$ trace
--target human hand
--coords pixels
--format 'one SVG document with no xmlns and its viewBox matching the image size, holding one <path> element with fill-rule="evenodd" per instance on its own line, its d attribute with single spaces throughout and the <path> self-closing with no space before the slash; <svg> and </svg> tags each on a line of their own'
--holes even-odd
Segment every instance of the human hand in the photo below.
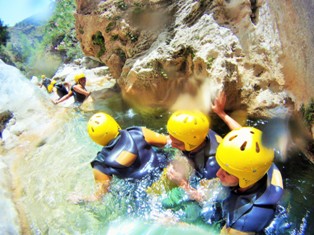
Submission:
<svg viewBox="0 0 314 235">
<path fill-rule="evenodd" d="M 177 185 L 188 184 L 187 180 L 184 177 L 180 172 L 175 170 L 174 166 L 171 163 L 167 168 L 167 178 L 171 181 Z"/>
<path fill-rule="evenodd" d="M 73 192 L 68 196 L 67 201 L 68 201 L 74 204 L 80 204 L 84 202 L 85 201 L 83 196 L 75 192 Z"/>
<path fill-rule="evenodd" d="M 67 200 L 74 204 L 80 204 L 88 202 L 93 202 L 98 200 L 97 196 L 96 195 L 84 196 L 76 192 L 72 192 L 68 197 Z"/>
<path fill-rule="evenodd" d="M 215 97 L 214 104 L 212 106 L 212 110 L 218 115 L 222 113 L 224 113 L 225 106 L 226 102 L 226 96 L 224 92 L 222 92 L 224 91 L 220 92 L 216 98 Z"/>
<path fill-rule="evenodd" d="M 185 190 L 190 199 L 194 200 L 198 202 L 202 202 L 203 200 L 203 194 L 202 192 L 191 187 L 187 188 Z"/>
</svg>

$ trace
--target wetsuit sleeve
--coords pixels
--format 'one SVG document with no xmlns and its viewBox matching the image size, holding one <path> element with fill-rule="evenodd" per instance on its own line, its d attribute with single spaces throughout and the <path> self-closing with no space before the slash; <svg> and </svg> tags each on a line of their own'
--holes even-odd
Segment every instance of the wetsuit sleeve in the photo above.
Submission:
<svg viewBox="0 0 314 235">
<path fill-rule="evenodd" d="M 166 136 L 153 131 L 144 127 L 142 127 L 142 130 L 145 141 L 150 144 L 155 146 L 162 147 L 166 145 L 167 143 L 167 138 Z"/>
</svg>

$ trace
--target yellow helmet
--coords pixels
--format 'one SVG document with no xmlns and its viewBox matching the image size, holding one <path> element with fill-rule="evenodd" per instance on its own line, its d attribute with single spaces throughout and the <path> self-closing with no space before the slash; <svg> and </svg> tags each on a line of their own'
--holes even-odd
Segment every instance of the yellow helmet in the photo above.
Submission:
<svg viewBox="0 0 314 235">
<path fill-rule="evenodd" d="M 187 151 L 193 150 L 199 146 L 204 141 L 207 134 L 209 130 L 209 120 L 207 116 L 203 113 L 199 111 L 181 110 L 182 111 L 177 111 L 172 114 L 169 119 L 167 125 L 167 129 L 169 134 L 175 138 L 183 142 Z"/>
<path fill-rule="evenodd" d="M 107 114 L 102 112 L 100 112 L 95 114 L 89 119 L 87 128 L 88 130 L 89 135 L 92 140 L 98 144 L 104 146 L 108 144 L 113 139 L 118 136 L 120 128 L 119 124 L 114 120 L 114 118 Z"/>
<path fill-rule="evenodd" d="M 239 187 L 244 188 L 252 185 L 261 179 L 267 172 L 272 164 L 274 157 L 274 150 L 269 148 L 265 147 L 262 142 L 262 132 L 256 128 L 248 127 L 245 127 L 235 130 L 234 130 L 227 134 L 217 148 L 216 157 L 217 162 L 221 168 L 230 174 L 237 177 L 239 180 Z"/>
<path fill-rule="evenodd" d="M 42 80 L 43 79 L 46 78 L 46 75 L 41 75 Z"/>
<path fill-rule="evenodd" d="M 76 74 L 74 77 L 75 84 L 76 83 L 78 83 L 80 79 L 85 78 L 86 77 L 84 73 L 78 73 L 80 74 Z"/>
</svg>

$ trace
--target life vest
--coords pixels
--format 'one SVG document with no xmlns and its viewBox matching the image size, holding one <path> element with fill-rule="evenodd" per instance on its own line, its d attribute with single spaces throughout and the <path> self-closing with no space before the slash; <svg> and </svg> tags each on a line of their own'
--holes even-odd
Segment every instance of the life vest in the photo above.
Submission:
<svg viewBox="0 0 314 235">
<path fill-rule="evenodd" d="M 216 177 L 216 174 L 220 167 L 219 166 L 216 161 L 215 154 L 216 156 L 216 150 L 219 144 L 219 142 L 221 138 L 218 134 L 211 130 L 209 130 L 209 131 L 206 138 L 206 145 L 201 149 L 194 153 L 185 151 L 183 152 L 185 156 L 189 158 L 194 163 L 196 171 L 196 172 L 200 178 L 202 178 L 211 179 Z"/>
<path fill-rule="evenodd" d="M 244 232 L 258 232 L 263 230 L 271 221 L 274 217 L 276 206 L 281 197 L 283 193 L 282 179 L 281 174 L 277 167 L 273 163 L 271 167 L 265 177 L 261 180 L 249 190 L 243 193 L 239 193 L 231 192 L 230 196 L 224 201 L 223 206 L 224 213 L 226 214 L 226 227 L 229 228 L 230 227 L 237 230 Z"/>
<path fill-rule="evenodd" d="M 83 103 L 86 97 L 84 94 L 79 93 L 74 90 L 74 86 L 77 85 L 77 84 L 73 85 L 72 84 L 71 90 L 73 94 L 75 102 L 82 103 Z M 86 90 L 85 88 L 82 89 Z"/>
<path fill-rule="evenodd" d="M 143 177 L 152 171 L 157 168 L 163 168 L 166 164 L 166 160 L 164 156 L 160 154 L 149 144 L 145 140 L 142 129 L 141 127 L 131 127 L 124 130 L 120 130 L 120 134 L 99 152 L 96 157 L 91 163 L 92 167 L 95 168 L 108 175 L 115 175 L 119 178 L 130 178 L 139 179 Z"/>
</svg>

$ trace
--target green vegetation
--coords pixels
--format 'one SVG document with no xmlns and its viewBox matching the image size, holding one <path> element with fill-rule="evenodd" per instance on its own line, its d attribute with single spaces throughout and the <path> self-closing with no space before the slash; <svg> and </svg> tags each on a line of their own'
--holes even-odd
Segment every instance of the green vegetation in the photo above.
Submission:
<svg viewBox="0 0 314 235">
<path fill-rule="evenodd" d="M 112 35 L 111 38 L 112 41 L 117 41 L 119 39 L 119 35 L 115 34 L 116 35 Z"/>
<path fill-rule="evenodd" d="M 101 57 L 106 51 L 105 42 L 104 38 L 101 32 L 99 31 L 97 31 L 92 37 L 92 41 L 94 45 L 98 45 L 100 48 L 97 54 L 97 57 Z"/>
<path fill-rule="evenodd" d="M 113 30 L 116 25 L 116 22 L 115 21 L 111 21 L 107 26 L 105 30 L 106 32 L 107 33 L 108 33 Z"/>
<path fill-rule="evenodd" d="M 9 36 L 8 27 L 4 25 L 2 20 L 0 18 L 0 49 L 1 47 L 1 46 L 5 46 L 9 38 Z"/>
<path fill-rule="evenodd" d="M 118 49 L 117 50 L 116 48 L 115 53 L 120 57 L 121 61 L 125 62 L 126 60 L 126 55 L 124 51 L 120 48 Z"/>
<path fill-rule="evenodd" d="M 37 26 L 30 24 L 22 22 L 17 24 L 14 28 L 9 28 L 10 39 L 7 43 L 6 48 L 5 48 L 9 56 L 11 62 L 18 68 L 25 73 L 29 72 L 32 66 L 31 63 L 32 59 L 36 56 L 38 48 L 42 39 L 43 35 L 43 26 Z"/>
<path fill-rule="evenodd" d="M 128 5 L 122 0 L 121 0 L 117 2 L 116 5 L 119 9 L 124 11 L 128 9 Z"/>
<path fill-rule="evenodd" d="M 75 23 L 74 13 L 76 8 L 75 4 L 75 0 L 57 0 L 52 2 L 53 12 L 48 20 L 36 21 L 31 17 L 23 21 L 8 29 L 10 37 L 6 44 L 5 50 L 12 63 L 29 77 L 33 75 L 39 75 L 43 73 L 48 76 L 52 76 L 61 63 L 66 63 L 72 61 L 77 58 L 81 58 L 83 54 L 76 38 Z M 78 33 L 84 33 L 81 28 Z M 0 54 L 3 55 L 3 54 L 0 50 Z"/>
<path fill-rule="evenodd" d="M 302 105 L 300 109 L 300 111 L 304 119 L 305 124 L 309 127 L 311 127 L 314 121 L 314 99 L 312 99 L 310 103 L 307 105 L 302 104 Z"/>
<path fill-rule="evenodd" d="M 8 50 L 6 48 L 7 41 L 9 40 L 9 34 L 8 27 L 4 25 L 1 19 L 0 20 L 0 59 L 2 59 L 5 63 L 12 64 L 12 62 L 9 55 Z"/>
<path fill-rule="evenodd" d="M 75 22 L 74 14 L 76 9 L 75 0 L 60 0 L 56 2 L 54 13 L 45 27 L 45 32 L 43 40 L 42 47 L 47 50 L 47 49 L 54 54 L 61 56 L 62 61 L 67 62 L 71 61 L 82 56 L 83 55 L 76 39 Z"/>
<path fill-rule="evenodd" d="M 209 56 L 208 58 L 207 56 L 206 66 L 207 64 L 207 69 L 210 69 L 215 59 L 215 58 Z"/>
<path fill-rule="evenodd" d="M 142 13 L 143 13 L 145 7 L 143 3 L 134 3 L 134 5 L 133 14 L 138 15 Z"/>
<path fill-rule="evenodd" d="M 139 37 L 139 35 L 138 34 L 134 34 L 131 32 L 127 32 L 127 36 L 131 41 L 133 43 L 137 41 Z"/>
</svg>

